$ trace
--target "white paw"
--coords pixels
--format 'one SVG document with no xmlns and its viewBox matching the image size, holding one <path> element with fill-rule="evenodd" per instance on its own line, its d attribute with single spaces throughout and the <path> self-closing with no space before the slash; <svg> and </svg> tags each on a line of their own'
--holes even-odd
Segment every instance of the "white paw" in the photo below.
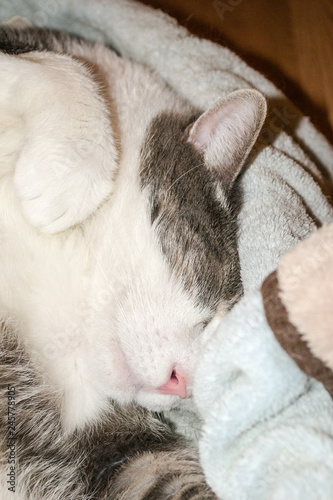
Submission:
<svg viewBox="0 0 333 500">
<path fill-rule="evenodd" d="M 24 214 L 30 223 L 47 233 L 57 233 L 81 222 L 93 213 L 111 191 L 113 178 L 117 161 L 117 152 L 107 106 L 100 93 L 100 88 L 84 65 L 68 56 L 42 52 L 24 55 L 20 58 L 8 57 L 1 63 L 10 71 L 6 81 L 5 94 L 2 99 L 13 113 L 23 118 L 23 133 L 20 145 L 21 151 L 15 166 L 14 177 L 14 186 Z"/>
<path fill-rule="evenodd" d="M 112 140 L 112 130 L 105 130 L 98 136 L 67 138 L 34 137 L 24 147 L 17 162 L 14 175 L 14 187 L 21 204 L 23 214 L 32 225 L 39 228 L 44 232 L 51 234 L 65 230 L 81 222 L 94 212 L 112 190 L 113 178 L 116 162 L 116 153 Z"/>
</svg>

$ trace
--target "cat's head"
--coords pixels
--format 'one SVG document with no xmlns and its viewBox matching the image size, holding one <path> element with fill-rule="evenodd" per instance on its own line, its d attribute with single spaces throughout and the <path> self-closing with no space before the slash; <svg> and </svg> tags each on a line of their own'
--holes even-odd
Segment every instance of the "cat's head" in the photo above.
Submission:
<svg viewBox="0 0 333 500">
<path fill-rule="evenodd" d="M 105 383 L 105 391 L 112 397 L 123 402 L 134 400 L 150 409 L 159 410 L 173 406 L 191 394 L 192 375 L 205 339 L 216 323 L 231 307 L 242 293 L 239 259 L 237 249 L 237 213 L 241 200 L 237 198 L 236 179 L 259 133 L 266 115 L 266 103 L 261 94 L 252 89 L 232 93 L 198 118 L 162 113 L 150 123 L 140 152 L 134 162 L 131 152 L 124 152 L 124 163 L 131 161 L 136 167 L 122 175 L 121 164 L 115 190 L 106 210 L 102 207 L 99 214 L 100 228 L 96 258 L 99 279 L 95 294 L 103 289 L 106 298 L 98 324 L 99 338 L 94 340 L 97 353 L 96 362 Z"/>
</svg>

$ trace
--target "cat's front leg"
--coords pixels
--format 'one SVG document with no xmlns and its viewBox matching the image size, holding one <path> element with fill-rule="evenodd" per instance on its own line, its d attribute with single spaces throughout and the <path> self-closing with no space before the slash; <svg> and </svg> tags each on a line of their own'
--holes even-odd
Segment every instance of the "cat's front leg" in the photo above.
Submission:
<svg viewBox="0 0 333 500">
<path fill-rule="evenodd" d="M 13 143 L 9 146 L 14 152 L 13 179 L 16 193 L 20 201 L 23 213 L 30 223 L 48 233 L 56 233 L 83 221 L 94 211 L 111 192 L 117 160 L 117 153 L 108 110 L 100 92 L 100 88 L 84 65 L 68 56 L 46 52 L 30 52 L 25 54 L 17 55 L 0 54 L 1 87 L 0 92 L 0 127 L 4 133 L 0 143 L 4 140 L 8 149 L 8 133 Z M 1 171 L 6 171 L 10 167 L 4 168 L 6 160 L 3 156 L 0 160 Z"/>
</svg>

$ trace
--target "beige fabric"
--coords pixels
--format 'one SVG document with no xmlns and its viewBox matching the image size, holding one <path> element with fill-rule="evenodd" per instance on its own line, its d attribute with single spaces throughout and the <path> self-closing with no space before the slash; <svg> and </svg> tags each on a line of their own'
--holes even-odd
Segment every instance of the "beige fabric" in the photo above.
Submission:
<svg viewBox="0 0 333 500">
<path fill-rule="evenodd" d="M 333 370 L 333 224 L 320 229 L 290 251 L 283 257 L 278 270 L 278 279 L 281 291 L 280 296 L 288 312 L 289 318 L 307 342 L 314 355 L 320 358 Z"/>
</svg>

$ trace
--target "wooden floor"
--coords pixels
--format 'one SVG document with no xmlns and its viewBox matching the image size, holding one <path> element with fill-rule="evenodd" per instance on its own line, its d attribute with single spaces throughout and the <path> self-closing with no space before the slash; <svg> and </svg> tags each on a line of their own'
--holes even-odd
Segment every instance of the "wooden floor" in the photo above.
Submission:
<svg viewBox="0 0 333 500">
<path fill-rule="evenodd" d="M 163 10 L 173 16 L 195 34 L 209 38 L 233 49 L 251 65 L 263 73 L 279 87 L 305 114 L 309 115 L 317 127 L 333 142 L 333 0 L 167 0 L 142 0 L 142 2 Z"/>
</svg>

